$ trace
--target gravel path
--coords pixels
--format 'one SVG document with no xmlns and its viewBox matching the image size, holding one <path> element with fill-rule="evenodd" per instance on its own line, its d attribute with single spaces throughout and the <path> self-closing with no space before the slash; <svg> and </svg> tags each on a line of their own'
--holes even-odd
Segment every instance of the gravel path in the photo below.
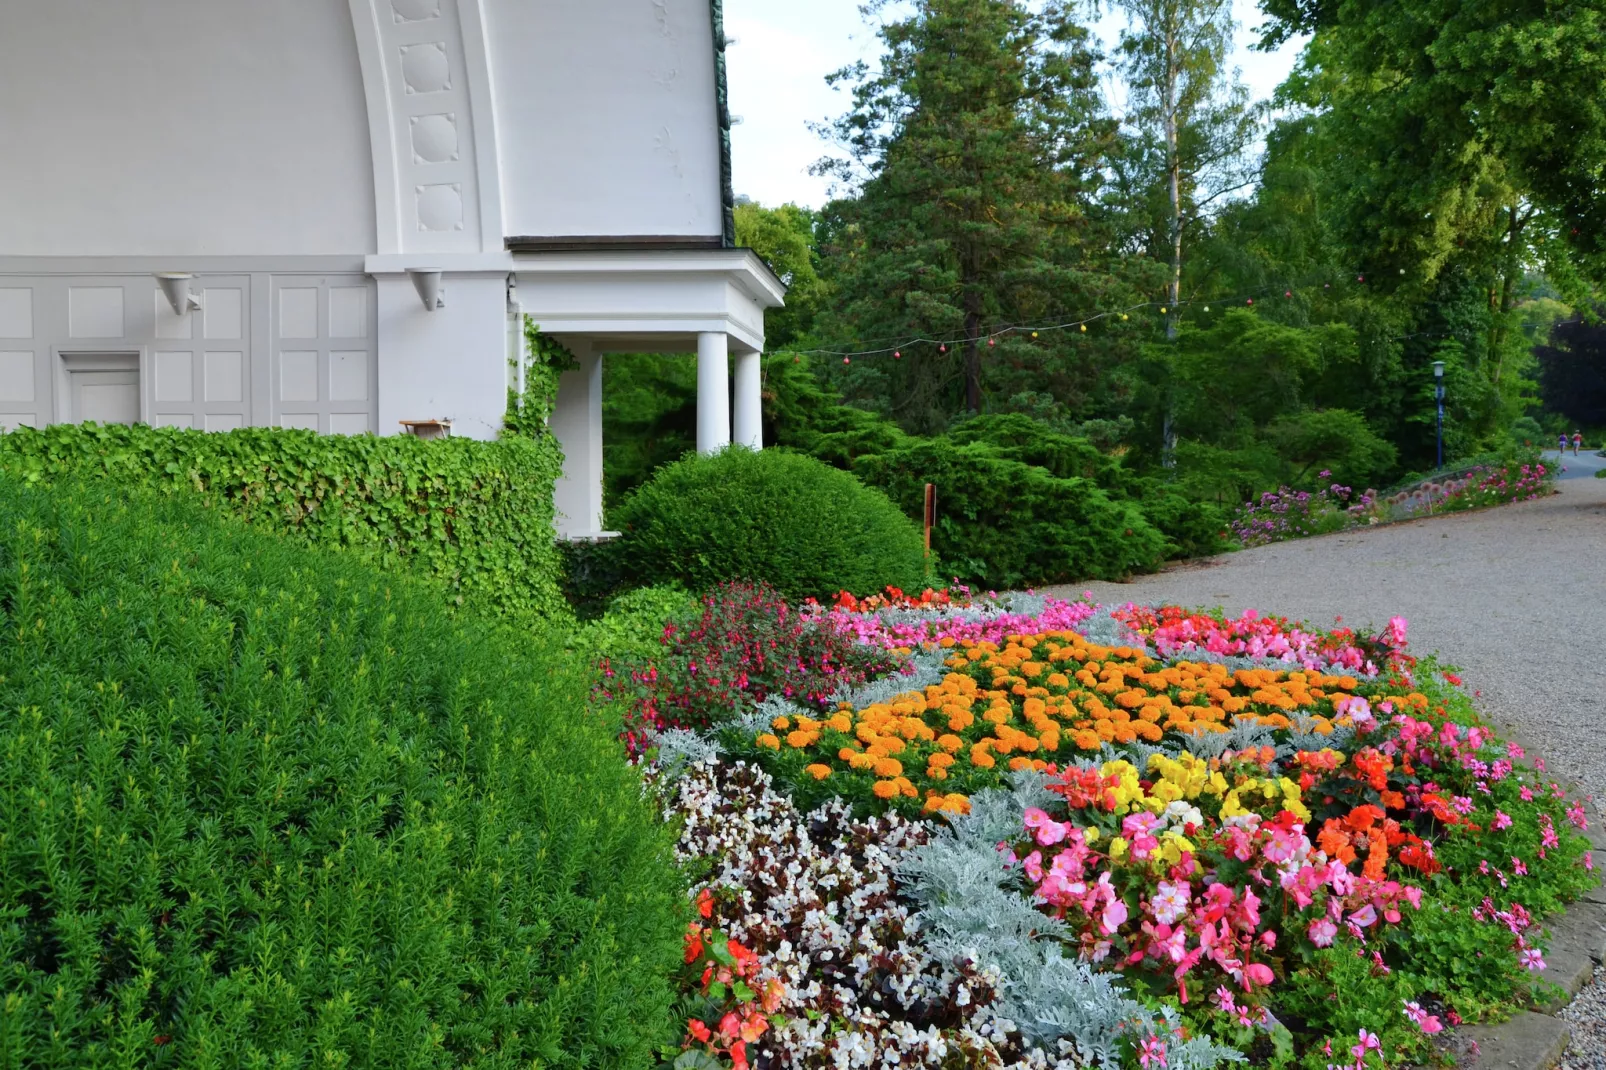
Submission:
<svg viewBox="0 0 1606 1070">
<path fill-rule="evenodd" d="M 1598 802 L 1606 799 L 1606 545 L 1606 480 L 1591 477 L 1606 461 L 1589 454 L 1567 458 L 1558 494 L 1539 501 L 1267 546 L 1186 565 L 1124 584 L 1096 583 L 1049 591 L 1067 597 L 1089 590 L 1100 603 L 1170 603 L 1193 607 L 1222 607 L 1234 614 L 1253 608 L 1326 627 L 1338 616 L 1354 627 L 1378 629 L 1394 614 L 1408 618 L 1411 649 L 1418 654 L 1437 652 L 1462 671 L 1466 687 L 1480 692 L 1483 711 L 1505 733 L 1549 759 L 1551 771 L 1574 780 Z M 1562 1066 L 1568 1070 L 1606 1070 L 1606 984 L 1600 973 L 1567 1016 L 1574 1020 L 1574 1041 Z"/>
</svg>

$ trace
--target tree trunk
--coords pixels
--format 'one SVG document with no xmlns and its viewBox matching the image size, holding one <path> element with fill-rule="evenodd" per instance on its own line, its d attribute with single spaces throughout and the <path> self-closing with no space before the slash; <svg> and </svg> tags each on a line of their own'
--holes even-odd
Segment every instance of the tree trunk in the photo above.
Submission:
<svg viewBox="0 0 1606 1070">
<path fill-rule="evenodd" d="M 979 341 L 981 321 L 980 311 L 970 307 L 972 303 L 967 294 L 967 310 L 965 322 L 966 337 L 964 358 L 965 366 L 966 402 L 968 411 L 973 414 L 979 414 L 981 409 L 981 361 L 979 349 Z"/>
<path fill-rule="evenodd" d="M 1507 240 L 1507 256 L 1496 315 L 1490 334 L 1490 357 L 1492 364 L 1491 382 L 1498 387 L 1503 374 L 1504 341 L 1507 318 L 1511 310 L 1514 277 L 1520 269 L 1518 262 L 1518 245 L 1521 231 L 1526 221 L 1519 216 L 1518 206 L 1513 204 L 1510 209 Z"/>
<path fill-rule="evenodd" d="M 1162 114 L 1166 147 L 1166 164 L 1170 203 L 1170 218 L 1171 269 L 1167 292 L 1166 338 L 1175 341 L 1178 329 L 1182 256 L 1182 217 L 1177 102 L 1177 92 L 1179 36 L 1174 7 L 1168 7 L 1165 29 L 1166 68 L 1162 94 Z M 1162 433 L 1162 465 L 1167 468 L 1175 467 L 1176 434 L 1174 424 L 1174 403 L 1168 382 Z"/>
</svg>

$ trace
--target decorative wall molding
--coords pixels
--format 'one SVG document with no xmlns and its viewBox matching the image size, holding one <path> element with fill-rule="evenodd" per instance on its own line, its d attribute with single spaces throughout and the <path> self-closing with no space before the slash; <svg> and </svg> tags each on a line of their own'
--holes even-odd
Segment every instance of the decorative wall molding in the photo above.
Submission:
<svg viewBox="0 0 1606 1070">
<path fill-rule="evenodd" d="M 384 255 L 482 252 L 502 247 L 501 197 L 486 29 L 480 0 L 349 0 L 367 102 L 374 170 L 378 254 Z"/>
</svg>

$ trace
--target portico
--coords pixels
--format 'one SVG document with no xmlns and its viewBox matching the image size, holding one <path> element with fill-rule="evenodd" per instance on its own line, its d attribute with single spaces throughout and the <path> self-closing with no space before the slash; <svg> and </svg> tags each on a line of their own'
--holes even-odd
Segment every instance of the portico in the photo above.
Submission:
<svg viewBox="0 0 1606 1070">
<path fill-rule="evenodd" d="M 734 443 L 762 449 L 760 374 L 763 310 L 781 306 L 785 288 L 751 250 L 704 247 L 655 248 L 614 243 L 612 248 L 554 249 L 514 241 L 514 315 L 527 317 L 574 352 L 580 366 L 562 375 L 552 426 L 565 452 L 565 474 L 557 489 L 559 537 L 586 538 L 602 536 L 602 359 L 609 352 L 694 353 L 698 364 L 697 449 L 708 454 Z"/>
</svg>

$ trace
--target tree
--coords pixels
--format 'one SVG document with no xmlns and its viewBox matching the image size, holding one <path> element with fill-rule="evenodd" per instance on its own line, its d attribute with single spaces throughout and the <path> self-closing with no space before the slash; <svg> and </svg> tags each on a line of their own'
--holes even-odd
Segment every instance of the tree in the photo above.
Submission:
<svg viewBox="0 0 1606 1070">
<path fill-rule="evenodd" d="M 853 109 L 827 129 L 847 155 L 819 165 L 858 195 L 827 208 L 827 245 L 836 269 L 833 334 L 850 345 L 893 347 L 899 340 L 920 335 L 932 341 L 899 353 L 897 365 L 881 373 L 877 388 L 899 419 L 916 430 L 939 430 L 953 410 L 951 386 L 962 383 L 961 406 L 975 413 L 984 405 L 984 358 L 996 349 L 1003 360 L 1043 361 L 1043 347 L 995 337 L 1000 327 L 1091 308 L 1109 279 L 1084 261 L 1100 252 L 1085 206 L 1102 156 L 1113 138 L 1115 124 L 1102 114 L 1088 35 L 1059 0 L 1034 10 L 1018 0 L 919 0 L 910 16 L 887 23 L 880 32 L 885 48 L 879 72 L 860 64 L 832 75 L 832 82 L 853 83 Z M 873 0 L 866 10 L 880 11 L 888 0 Z"/>
<path fill-rule="evenodd" d="M 1268 46 L 1301 32 L 1316 35 L 1305 53 L 1307 100 L 1329 114 L 1345 148 L 1352 226 L 1370 235 L 1378 275 L 1419 268 L 1430 278 L 1447 259 L 1463 225 L 1492 208 L 1504 225 L 1497 240 L 1504 243 L 1544 217 L 1552 259 L 1562 275 L 1564 251 L 1599 270 L 1606 266 L 1606 116 L 1606 3 L 1601 0 L 1506 0 L 1497 4 L 1456 0 L 1264 0 Z"/>
<path fill-rule="evenodd" d="M 1539 363 L 1541 389 L 1546 408 L 1565 417 L 1575 425 L 1592 429 L 1606 427 L 1606 325 L 1597 316 L 1591 320 L 1578 316 L 1555 324 L 1551 330 L 1548 344 L 1538 347 L 1536 354 Z"/>
<path fill-rule="evenodd" d="M 1183 283 L 1185 231 L 1225 197 L 1254 181 L 1245 164 L 1246 153 L 1258 130 L 1258 110 L 1249 104 L 1248 91 L 1225 64 L 1232 48 L 1231 0 L 1114 0 L 1130 19 L 1120 44 L 1121 62 L 1134 110 L 1129 120 L 1135 127 L 1143 158 L 1160 166 L 1159 183 L 1164 189 L 1164 259 L 1168 262 L 1166 338 L 1177 338 Z M 1163 463 L 1172 464 L 1175 445 L 1172 404 L 1166 401 L 1161 439 Z"/>
<path fill-rule="evenodd" d="M 1259 112 L 1248 101 L 1248 91 L 1226 65 L 1232 45 L 1233 26 L 1230 0 L 1114 0 L 1130 19 L 1120 43 L 1121 62 L 1134 109 L 1128 121 L 1136 127 L 1140 141 L 1155 145 L 1166 197 L 1165 258 L 1169 261 L 1167 338 L 1175 337 L 1183 283 L 1184 229 L 1225 197 L 1252 184 L 1254 175 L 1245 165 L 1246 154 L 1258 131 Z"/>
<path fill-rule="evenodd" d="M 766 348 L 773 352 L 788 349 L 808 334 L 827 296 L 827 289 L 819 274 L 814 232 L 816 217 L 814 212 L 793 204 L 767 208 L 751 200 L 739 199 L 735 209 L 736 240 L 739 246 L 751 248 L 763 258 L 787 288 L 785 307 L 767 312 L 765 319 Z"/>
</svg>

